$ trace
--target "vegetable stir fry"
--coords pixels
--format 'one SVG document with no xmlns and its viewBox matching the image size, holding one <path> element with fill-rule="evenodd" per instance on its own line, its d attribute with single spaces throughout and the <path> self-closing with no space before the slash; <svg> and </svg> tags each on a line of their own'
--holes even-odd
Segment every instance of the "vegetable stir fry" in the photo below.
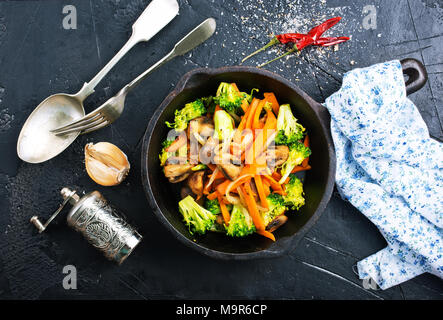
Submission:
<svg viewBox="0 0 443 320">
<path fill-rule="evenodd" d="M 305 203 L 303 185 L 295 173 L 311 169 L 308 163 L 311 153 L 308 136 L 305 129 L 295 117 L 289 104 L 280 105 L 274 93 L 263 93 L 263 99 L 255 98 L 256 88 L 249 93 L 241 92 L 235 83 L 221 82 L 215 96 L 203 97 L 187 104 L 180 110 L 176 110 L 173 123 L 165 122 L 172 129 L 163 143 L 159 159 L 166 178 L 172 183 L 184 182 L 181 193 L 182 200 L 177 204 L 190 233 L 222 232 L 231 237 L 243 237 L 256 233 L 275 241 L 273 232 L 288 220 L 286 213 L 290 210 L 299 210 Z"/>
</svg>

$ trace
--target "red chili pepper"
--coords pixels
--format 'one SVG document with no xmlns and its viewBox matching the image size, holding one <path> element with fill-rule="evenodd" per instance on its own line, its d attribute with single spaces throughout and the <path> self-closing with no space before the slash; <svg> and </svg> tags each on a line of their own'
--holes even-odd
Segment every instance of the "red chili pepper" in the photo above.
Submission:
<svg viewBox="0 0 443 320">
<path fill-rule="evenodd" d="M 315 40 L 312 37 L 308 36 L 304 36 L 303 38 L 296 42 L 296 43 L 294 46 L 295 51 L 300 51 L 304 48 L 308 46 L 313 44 Z"/>
<path fill-rule="evenodd" d="M 350 40 L 350 38 L 348 37 L 325 37 L 321 38 L 317 38 L 312 45 L 318 46 L 322 46 L 324 47 L 333 45 Z M 302 38 L 306 36 L 305 34 L 295 33 L 286 33 L 288 34 L 284 34 L 278 35 L 276 37 L 280 43 L 284 44 L 291 43 L 295 43 L 301 40 Z"/>
<path fill-rule="evenodd" d="M 322 34 L 329 29 L 339 22 L 341 19 L 341 17 L 336 17 L 327 20 L 321 24 L 313 28 L 308 32 L 308 36 L 310 36 L 315 40 L 316 40 L 321 37 Z"/>
<path fill-rule="evenodd" d="M 287 34 L 282 34 L 275 36 L 281 44 L 292 43 L 294 43 L 302 39 L 307 34 L 295 33 L 285 33 Z"/>
<path fill-rule="evenodd" d="M 350 40 L 350 38 L 348 37 L 324 37 L 326 38 L 321 38 L 317 39 L 314 43 L 314 45 L 316 45 L 324 47 L 330 46 Z"/>
<path fill-rule="evenodd" d="M 290 43 L 294 43 L 293 48 L 284 54 L 276 58 L 261 65 L 260 67 L 279 59 L 285 56 L 294 52 L 300 51 L 307 46 L 312 45 L 321 46 L 325 47 L 333 45 L 347 41 L 351 38 L 347 37 L 325 37 L 321 38 L 324 32 L 331 28 L 341 20 L 341 17 L 336 17 L 327 20 L 321 24 L 311 29 L 307 34 L 295 33 L 289 33 L 277 35 L 267 44 L 263 47 L 254 52 L 243 59 L 242 62 L 246 61 L 248 59 L 254 55 L 268 48 L 269 47 L 279 43 L 284 44 Z"/>
<path fill-rule="evenodd" d="M 315 42 L 313 38 L 309 36 L 305 35 L 305 36 L 295 43 L 292 49 L 291 49 L 282 55 L 277 57 L 278 58 L 273 59 L 262 64 L 258 67 L 263 67 L 263 66 L 268 64 L 272 62 L 282 58 L 286 56 L 295 52 L 299 52 L 304 48 L 308 46 L 313 44 Z"/>
</svg>

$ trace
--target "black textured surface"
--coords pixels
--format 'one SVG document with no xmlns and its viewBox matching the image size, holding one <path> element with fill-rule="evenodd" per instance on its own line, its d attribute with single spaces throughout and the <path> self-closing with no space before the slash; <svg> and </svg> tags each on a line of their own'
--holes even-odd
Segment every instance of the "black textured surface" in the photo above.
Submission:
<svg viewBox="0 0 443 320">
<path fill-rule="evenodd" d="M 197 67 L 216 67 L 238 64 L 243 54 L 266 42 L 270 32 L 293 31 L 296 25 L 303 32 L 315 23 L 335 15 L 345 17 L 333 32 L 345 35 L 352 34 L 352 41 L 335 49 L 308 49 L 298 58 L 294 57 L 269 65 L 268 69 L 292 81 L 319 102 L 339 88 L 342 74 L 348 70 L 395 58 L 413 57 L 425 62 L 429 75 L 428 85 L 410 97 L 420 110 L 433 136 L 442 140 L 443 92 L 443 23 L 443 2 L 427 0 L 341 1 L 337 0 L 317 1 L 262 0 L 230 1 L 180 0 L 180 16 L 148 43 L 139 44 L 112 70 L 85 104 L 87 112 L 114 94 L 127 82 L 164 55 L 178 39 L 206 17 L 215 16 L 218 26 L 216 35 L 189 55 L 170 62 L 152 75 L 127 97 L 125 112 L 115 124 L 98 132 L 81 137 L 61 155 L 43 164 L 33 165 L 21 162 L 15 154 L 16 142 L 21 126 L 34 107 L 48 95 L 58 92 L 75 92 L 113 56 L 130 35 L 130 26 L 147 4 L 149 0 L 70 0 L 78 12 L 78 30 L 62 29 L 62 1 L 16 1 L 0 2 L 0 142 L 2 151 L 0 161 L 0 298 L 66 298 L 73 299 L 96 298 L 122 299 L 191 298 L 230 298 L 443 299 L 443 282 L 434 276 L 424 275 L 385 291 L 366 291 L 351 268 L 357 261 L 383 248 L 386 243 L 375 227 L 360 213 L 335 193 L 322 217 L 291 254 L 278 259 L 250 261 L 217 261 L 199 254 L 179 243 L 154 217 L 143 192 L 140 177 L 140 141 L 150 117 L 155 109 L 185 72 Z M 33 214 L 47 218 L 60 203 L 59 189 L 67 185 L 82 191 L 100 190 L 110 202 L 122 209 L 144 236 L 144 240 L 131 257 L 120 267 L 109 262 L 67 227 L 63 219 L 58 219 L 46 234 L 38 235 L 28 221 Z M 120 146 L 128 155 L 133 168 L 123 185 L 112 188 L 99 187 L 91 181 L 84 170 L 83 147 L 89 141 L 108 141 Z M 62 267 L 69 264 L 76 265 L 78 273 L 78 290 L 64 290 L 62 286 Z M 364 30 L 362 8 L 369 4 L 375 4 L 378 16 L 376 30 Z M 246 63 L 252 66 L 272 56 L 264 53 Z"/>
</svg>

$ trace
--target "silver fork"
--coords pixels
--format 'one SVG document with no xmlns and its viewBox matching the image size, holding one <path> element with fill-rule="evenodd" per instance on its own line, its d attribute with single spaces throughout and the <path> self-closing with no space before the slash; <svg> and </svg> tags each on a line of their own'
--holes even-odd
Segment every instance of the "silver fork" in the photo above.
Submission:
<svg viewBox="0 0 443 320">
<path fill-rule="evenodd" d="M 173 50 L 160 60 L 124 87 L 114 96 L 109 99 L 99 107 L 82 118 L 62 127 L 50 131 L 57 135 L 61 135 L 77 131 L 80 131 L 82 135 L 102 128 L 114 122 L 122 113 L 124 109 L 124 104 L 127 93 L 134 88 L 152 72 L 165 63 L 188 52 L 210 38 L 215 31 L 216 23 L 212 17 L 203 22 L 189 33 L 175 45 Z"/>
</svg>

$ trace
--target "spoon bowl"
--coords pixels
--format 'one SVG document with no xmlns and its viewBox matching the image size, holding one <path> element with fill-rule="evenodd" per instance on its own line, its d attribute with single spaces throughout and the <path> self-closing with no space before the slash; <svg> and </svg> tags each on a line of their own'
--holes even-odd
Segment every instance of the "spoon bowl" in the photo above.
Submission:
<svg viewBox="0 0 443 320">
<path fill-rule="evenodd" d="M 58 136 L 51 132 L 52 129 L 65 125 L 83 117 L 85 113 L 82 101 L 77 95 L 73 95 L 60 93 L 52 95 L 42 101 L 30 115 L 26 121 L 19 135 L 17 146 L 17 153 L 21 160 L 31 163 L 40 163 L 48 160 L 54 157 L 63 151 L 76 139 L 80 132 L 74 132 L 62 136 Z"/>
</svg>

